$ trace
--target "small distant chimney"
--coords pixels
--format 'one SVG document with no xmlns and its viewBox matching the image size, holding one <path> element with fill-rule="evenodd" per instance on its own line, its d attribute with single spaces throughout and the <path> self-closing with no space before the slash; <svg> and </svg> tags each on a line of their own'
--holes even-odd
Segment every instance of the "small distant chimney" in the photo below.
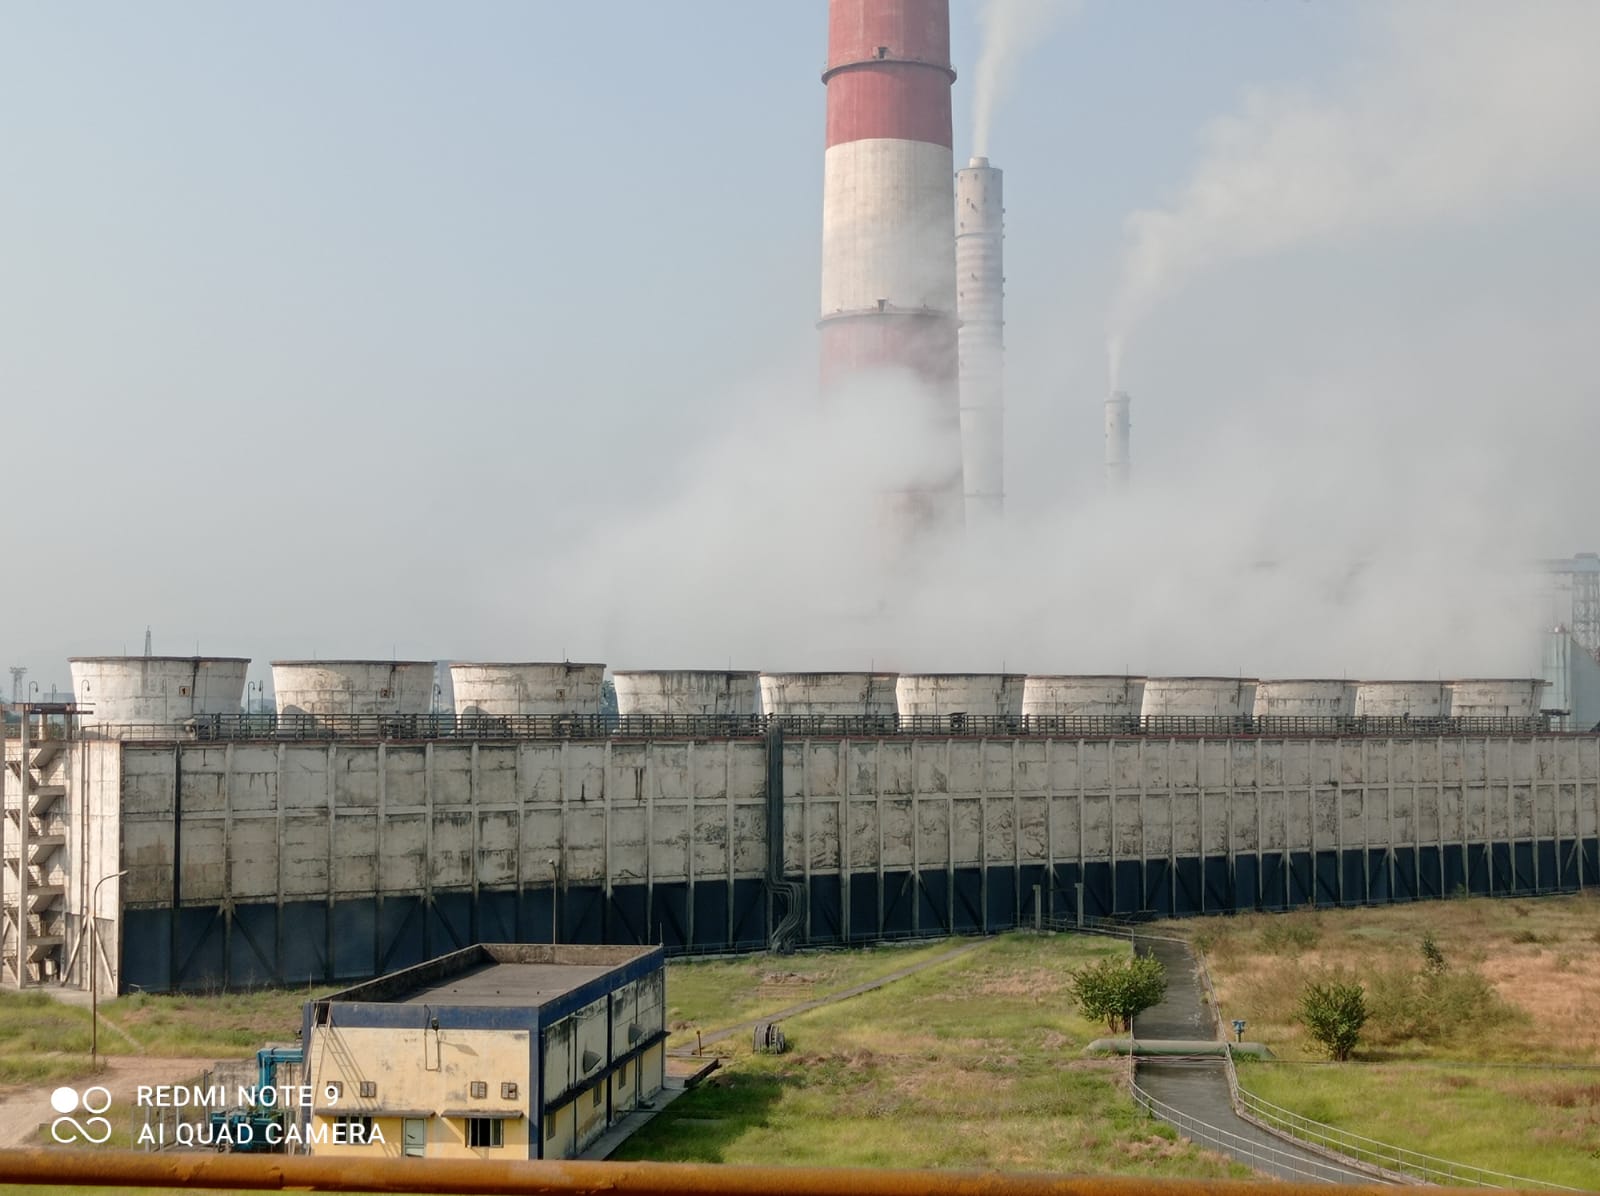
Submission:
<svg viewBox="0 0 1600 1196">
<path fill-rule="evenodd" d="M 1118 390 L 1105 403 L 1105 457 L 1107 489 L 1114 490 L 1125 488 L 1129 481 L 1131 465 L 1130 442 L 1130 412 L 1131 398 L 1126 392 Z"/>
</svg>

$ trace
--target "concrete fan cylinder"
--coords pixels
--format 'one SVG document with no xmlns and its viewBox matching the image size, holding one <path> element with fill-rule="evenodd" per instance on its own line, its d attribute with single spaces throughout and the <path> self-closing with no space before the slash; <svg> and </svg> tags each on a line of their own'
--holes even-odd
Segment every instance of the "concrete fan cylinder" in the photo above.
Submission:
<svg viewBox="0 0 1600 1196">
<path fill-rule="evenodd" d="M 659 670 L 614 671 L 619 716 L 720 716 L 757 717 L 760 712 L 758 673 L 751 671 Z"/>
<path fill-rule="evenodd" d="M 551 662 L 547 663 L 463 663 L 450 665 L 455 714 L 460 718 L 580 715 L 591 716 L 600 714 L 605 665 L 592 663 Z"/>
<path fill-rule="evenodd" d="M 234 715 L 241 713 L 249 658 L 141 656 L 72 657 L 69 662 L 75 702 L 93 710 L 87 721 L 107 729 L 138 724 L 177 725 L 197 716 Z"/>
<path fill-rule="evenodd" d="M 1355 714 L 1360 717 L 1416 718 L 1431 719 L 1447 717 L 1451 714 L 1450 694 L 1446 683 L 1434 681 L 1379 680 L 1358 683 L 1355 704 Z"/>
<path fill-rule="evenodd" d="M 1448 683 L 1450 715 L 1457 718 L 1506 718 L 1529 719 L 1537 716 L 1541 706 L 1541 692 L 1547 682 L 1536 679 L 1463 679 Z"/>
<path fill-rule="evenodd" d="M 1141 710 L 1143 717 L 1241 718 L 1250 716 L 1254 708 L 1257 681 L 1253 679 L 1214 677 L 1178 677 L 1174 678 L 1148 678 L 1145 684 Z"/>
<path fill-rule="evenodd" d="M 1029 675 L 1024 684 L 1022 715 L 1029 717 L 1138 717 L 1141 711 L 1145 681 L 1143 677 L 1113 676 Z"/>
<path fill-rule="evenodd" d="M 280 717 L 308 716 L 313 717 L 427 715 L 431 710 L 434 697 L 434 661 L 394 661 L 326 660 L 322 661 L 273 661 L 272 666 L 277 710 Z"/>
<path fill-rule="evenodd" d="M 895 695 L 896 674 L 865 672 L 834 672 L 830 673 L 762 673 L 760 677 L 762 711 L 765 715 L 781 717 L 893 717 L 897 711 Z"/>
<path fill-rule="evenodd" d="M 1021 717 L 1025 676 L 1020 674 L 922 674 L 899 676 L 896 683 L 896 697 L 899 716 L 903 719 L 964 715 L 972 717 Z"/>
<path fill-rule="evenodd" d="M 1352 716 L 1355 710 L 1356 683 L 1342 680 L 1263 680 L 1257 683 L 1253 712 L 1255 717 L 1286 717 L 1327 718 Z"/>
</svg>

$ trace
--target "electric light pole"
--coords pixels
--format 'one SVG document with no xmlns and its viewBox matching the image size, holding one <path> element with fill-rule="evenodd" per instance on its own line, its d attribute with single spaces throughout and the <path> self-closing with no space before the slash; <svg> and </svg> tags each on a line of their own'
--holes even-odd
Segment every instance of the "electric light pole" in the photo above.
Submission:
<svg viewBox="0 0 1600 1196">
<path fill-rule="evenodd" d="M 101 886 L 108 881 L 128 875 L 127 869 L 101 878 L 93 887 L 89 911 L 89 956 L 91 1000 L 91 1070 L 97 1066 L 98 1025 L 98 974 L 99 970 L 98 947 L 98 920 L 96 915 L 98 895 Z"/>
</svg>

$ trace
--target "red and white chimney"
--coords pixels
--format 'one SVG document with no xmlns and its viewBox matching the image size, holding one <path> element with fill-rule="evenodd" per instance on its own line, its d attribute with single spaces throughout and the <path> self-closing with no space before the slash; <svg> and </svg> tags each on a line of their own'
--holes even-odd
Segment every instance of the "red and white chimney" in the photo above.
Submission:
<svg viewBox="0 0 1600 1196">
<path fill-rule="evenodd" d="M 822 382 L 826 392 L 873 371 L 898 367 L 915 377 L 928 422 L 914 431 L 931 446 L 936 460 L 923 463 L 915 480 L 890 480 L 919 521 L 959 519 L 962 493 L 955 280 L 954 193 L 948 0 L 830 0 L 826 140 L 820 321 Z"/>
</svg>

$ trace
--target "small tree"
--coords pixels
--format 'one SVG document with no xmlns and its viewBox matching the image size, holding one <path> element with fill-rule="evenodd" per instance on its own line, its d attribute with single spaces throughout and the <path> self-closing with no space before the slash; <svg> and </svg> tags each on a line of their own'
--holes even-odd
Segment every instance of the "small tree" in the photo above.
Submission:
<svg viewBox="0 0 1600 1196">
<path fill-rule="evenodd" d="M 1359 1039 L 1360 1031 L 1368 1017 L 1364 988 L 1358 983 L 1329 979 L 1323 982 L 1308 984 L 1301 996 L 1296 1018 L 1335 1061 L 1346 1061 Z"/>
<path fill-rule="evenodd" d="M 1133 1016 L 1162 1001 L 1165 995 L 1166 981 L 1164 966 L 1155 957 L 1136 957 L 1124 960 L 1106 959 L 1070 972 L 1069 989 L 1084 1015 L 1092 1019 L 1105 1021 L 1110 1031 L 1129 1030 Z"/>
</svg>

